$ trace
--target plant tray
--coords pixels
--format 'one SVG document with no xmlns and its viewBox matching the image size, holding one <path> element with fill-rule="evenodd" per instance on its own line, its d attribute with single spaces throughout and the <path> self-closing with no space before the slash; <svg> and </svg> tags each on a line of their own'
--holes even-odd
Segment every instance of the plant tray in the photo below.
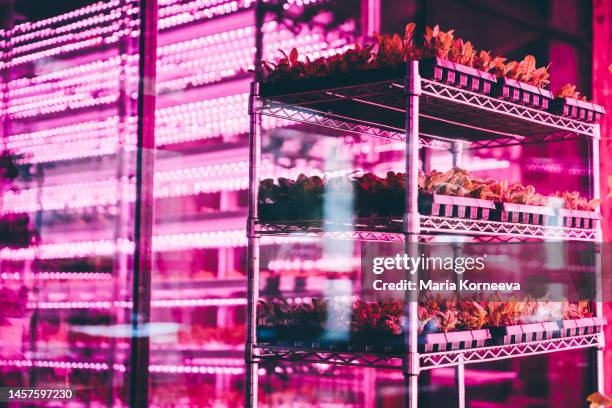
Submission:
<svg viewBox="0 0 612 408">
<path fill-rule="evenodd" d="M 560 325 L 561 331 L 560 333 L 561 337 L 566 337 L 575 336 L 579 334 L 579 328 L 577 327 L 576 320 L 572 319 L 568 319 L 566 320 L 562 320 L 559 325 Z"/>
<path fill-rule="evenodd" d="M 561 331 L 561 336 L 566 337 L 592 334 L 600 332 L 603 330 L 603 326 L 607 325 L 607 320 L 603 317 L 588 317 L 590 318 L 569 319 L 560 321 Z"/>
<path fill-rule="evenodd" d="M 447 349 L 448 342 L 444 333 L 431 333 L 427 334 L 424 334 L 419 337 L 419 347 L 421 351 L 427 353 L 431 352 L 435 352 L 446 351 Z"/>
<path fill-rule="evenodd" d="M 595 332 L 595 328 L 596 326 L 594 318 L 579 318 L 581 319 L 576 319 L 576 326 L 578 330 L 578 334 L 581 335 L 592 334 Z"/>
<path fill-rule="evenodd" d="M 447 343 L 446 348 L 448 350 L 455 350 L 469 348 L 472 346 L 473 338 L 471 331 L 457 331 L 455 332 L 451 332 L 445 333 Z"/>
<path fill-rule="evenodd" d="M 491 341 L 491 335 L 489 330 L 483 329 L 478 330 L 472 330 L 443 333 L 430 333 L 421 335 L 419 341 L 419 347 L 422 352 L 434 352 L 458 350 L 485 346 Z"/>
<path fill-rule="evenodd" d="M 496 203 L 496 213 L 499 214 L 499 219 L 503 222 L 507 222 L 537 225 L 549 225 L 550 217 L 555 215 L 552 208 L 544 206 L 538 206 L 509 203 Z"/>
<path fill-rule="evenodd" d="M 525 337 L 525 333 L 523 332 L 522 325 L 510 325 L 512 326 L 495 327 L 490 329 L 495 344 L 502 345 L 513 344 L 523 342 Z"/>
<path fill-rule="evenodd" d="M 553 93 L 545 89 L 544 89 L 515 80 L 506 78 L 498 78 L 497 83 L 493 91 L 493 95 L 505 100 L 543 110 L 548 110 L 551 102 L 554 98 Z"/>
<path fill-rule="evenodd" d="M 405 337 L 403 334 L 397 335 L 378 333 L 360 333 L 340 332 L 332 332 L 319 328 L 308 329 L 304 328 L 288 327 L 267 327 L 259 326 L 257 330 L 258 342 L 282 346 L 306 348 L 335 351 L 367 352 L 378 353 L 402 353 L 405 349 Z"/>
<path fill-rule="evenodd" d="M 323 208 L 322 203 L 318 202 L 314 203 L 301 203 L 280 202 L 276 203 L 258 204 L 258 210 L 260 219 L 264 221 L 292 221 L 307 220 L 322 219 L 323 213 Z"/>
<path fill-rule="evenodd" d="M 492 338 L 490 330 L 486 329 L 479 329 L 477 330 L 471 330 L 472 338 L 473 338 L 471 347 L 473 348 L 478 347 L 482 347 L 488 345 L 491 341 Z"/>
<path fill-rule="evenodd" d="M 487 95 L 491 94 L 493 86 L 498 81 L 495 75 L 470 67 L 460 64 L 454 63 L 445 59 L 435 57 L 420 61 L 420 72 L 423 77 L 460 88 Z"/>
<path fill-rule="evenodd" d="M 607 325 L 607 320 L 603 317 L 593 317 L 576 319 L 574 320 L 576 328 L 574 332 L 577 335 L 585 335 L 597 333 L 603 331 L 603 326 Z"/>
<path fill-rule="evenodd" d="M 303 328 L 272 326 L 258 326 L 257 333 L 258 342 L 281 346 L 296 347 L 313 348 L 329 350 L 348 349 L 348 335 L 343 340 L 341 337 L 331 338 L 326 337 L 323 329 L 319 328 L 308 329 Z"/>
<path fill-rule="evenodd" d="M 522 341 L 527 342 L 536 341 L 540 341 L 546 339 L 548 334 L 546 328 L 543 323 L 529 323 L 521 325 L 521 328 L 523 332 Z M 556 323 L 555 326 L 557 328 Z"/>
<path fill-rule="evenodd" d="M 573 210 L 565 209 L 557 209 L 556 225 L 561 226 L 577 228 L 594 229 L 597 227 L 599 219 L 601 221 L 601 214 L 593 211 Z"/>
<path fill-rule="evenodd" d="M 606 112 L 604 107 L 593 103 L 572 98 L 566 97 L 562 98 L 556 98 L 551 105 L 550 111 L 555 114 L 587 122 L 594 123 L 598 122 Z"/>
<path fill-rule="evenodd" d="M 428 215 L 450 217 L 489 220 L 492 212 L 495 208 L 493 201 L 464 197 L 459 197 L 434 194 L 432 195 L 423 195 L 419 197 L 419 212 L 424 215 Z"/>
<path fill-rule="evenodd" d="M 260 95 L 264 98 L 273 98 L 281 96 L 313 91 L 327 89 L 332 89 L 375 82 L 396 81 L 403 82 L 406 72 L 406 64 L 401 64 L 396 67 L 387 67 L 363 70 L 357 70 L 342 74 L 337 74 L 328 76 L 294 80 L 284 80 L 262 83 L 260 89 Z"/>
<path fill-rule="evenodd" d="M 603 331 L 603 327 L 607 325 L 607 321 L 606 317 L 600 316 L 594 316 L 593 319 L 595 325 L 594 326 L 594 332 L 597 333 Z"/>
</svg>

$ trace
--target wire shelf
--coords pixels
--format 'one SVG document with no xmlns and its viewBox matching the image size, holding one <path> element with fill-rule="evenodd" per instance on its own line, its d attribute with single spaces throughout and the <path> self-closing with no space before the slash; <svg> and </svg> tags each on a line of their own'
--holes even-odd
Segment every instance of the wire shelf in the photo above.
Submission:
<svg viewBox="0 0 612 408">
<path fill-rule="evenodd" d="M 343 76 L 253 86 L 251 109 L 251 194 L 249 204 L 252 211 L 258 202 L 257 186 L 262 134 L 258 121 L 265 115 L 339 131 L 403 142 L 411 151 L 406 156 L 406 166 L 413 176 L 418 166 L 416 146 L 451 150 L 459 156 L 463 147 L 475 149 L 582 139 L 589 140 L 593 178 L 597 181 L 599 158 L 599 125 L 562 117 L 515 103 L 476 93 L 422 78 L 418 74 L 418 62 L 412 62 L 403 68 L 365 71 Z M 248 229 L 250 237 L 271 236 L 291 236 L 298 240 L 324 238 L 402 243 L 417 236 L 420 241 L 446 240 L 451 236 L 466 236 L 481 242 L 562 241 L 600 242 L 601 228 L 591 229 L 514 223 L 486 220 L 420 215 L 418 221 L 404 226 L 403 217 L 308 221 L 263 222 L 251 218 Z M 255 365 L 288 362 L 395 369 L 412 378 L 424 370 L 578 349 L 597 348 L 600 361 L 604 343 L 604 333 L 586 335 L 523 343 L 419 354 L 394 351 L 390 353 L 343 351 L 337 348 L 311 348 L 249 343 L 247 360 Z M 256 406 L 257 370 L 247 371 L 249 406 Z M 258 293 L 250 288 L 248 308 L 252 324 L 256 321 Z M 411 314 L 406 347 L 417 351 L 413 330 L 417 327 L 416 316 Z M 408 385 L 408 406 L 418 405 L 418 384 L 411 380 Z M 258 257 L 250 256 L 249 261 L 249 279 L 256 279 L 259 273 Z M 417 183 L 406 181 L 407 201 L 418 198 Z M 466 405 L 461 396 L 465 380 L 461 369 L 457 376 L 459 406 Z M 251 239 L 248 244 L 254 249 L 260 245 L 259 239 Z M 602 382 L 603 369 L 597 366 L 597 381 Z M 456 146 L 455 141 L 464 142 L 466 146 Z"/>
<path fill-rule="evenodd" d="M 444 235 L 449 234 L 471 236 L 475 240 L 487 242 L 537 241 L 541 240 L 597 242 L 599 238 L 598 229 L 558 227 L 491 221 L 420 215 L 420 232 L 422 240 L 428 240 L 437 235 Z M 395 242 L 404 242 L 404 238 L 402 220 L 398 218 L 373 218 L 369 219 L 357 219 L 353 222 L 313 221 L 286 222 L 272 223 L 258 223 L 257 233 L 261 235 L 285 235 L 318 238 L 349 239 L 368 241 Z"/>
<path fill-rule="evenodd" d="M 478 363 L 496 361 L 511 358 L 536 355 L 569 350 L 597 347 L 601 344 L 599 334 L 586 335 L 569 337 L 508 345 L 502 345 L 471 349 L 464 350 L 422 354 L 419 355 L 420 366 L 421 370 L 453 366 L 459 364 Z"/>
<path fill-rule="evenodd" d="M 431 141 L 439 138 L 446 143 L 449 139 L 470 141 L 472 148 L 499 147 L 520 144 L 561 141 L 579 138 L 599 138 L 597 125 L 559 116 L 543 111 L 461 89 L 426 79 L 421 79 L 420 123 L 422 146 L 430 147 Z M 303 123 L 307 123 L 348 132 L 396 140 L 405 141 L 406 99 L 402 80 L 388 80 L 334 88 L 332 83 L 325 89 L 262 98 L 259 109 L 262 114 Z"/>
<path fill-rule="evenodd" d="M 391 356 L 354 352 L 345 352 L 318 350 L 302 348 L 278 346 L 262 345 L 256 345 L 254 354 L 255 359 L 261 362 L 296 362 L 317 364 L 328 364 L 342 366 L 367 367 L 371 368 L 398 369 L 402 368 L 403 358 L 399 355 Z"/>
<path fill-rule="evenodd" d="M 601 338 L 599 333 L 594 334 L 507 345 L 501 345 L 469 349 L 431 353 L 418 353 L 420 371 L 465 364 L 488 362 L 506 359 L 537 355 L 563 351 L 589 348 L 601 346 Z M 406 365 L 403 360 L 408 356 L 398 354 L 390 355 L 356 352 L 334 351 L 282 346 L 256 345 L 254 354 L 257 362 L 292 362 L 364 367 L 390 369 L 403 369 Z"/>
</svg>

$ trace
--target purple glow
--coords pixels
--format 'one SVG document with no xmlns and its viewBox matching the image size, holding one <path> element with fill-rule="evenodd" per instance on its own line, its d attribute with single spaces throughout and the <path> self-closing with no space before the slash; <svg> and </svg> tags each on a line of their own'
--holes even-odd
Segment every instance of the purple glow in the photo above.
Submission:
<svg viewBox="0 0 612 408">
<path fill-rule="evenodd" d="M 130 301 L 76 301 L 74 302 L 29 302 L 27 306 L 31 309 L 115 309 L 120 309 L 131 308 L 132 304 Z M 152 299 L 151 306 L 157 308 L 208 307 L 229 306 L 235 306 L 246 305 L 246 298 L 224 298 L 222 299 L 184 299 L 176 300 Z"/>
<path fill-rule="evenodd" d="M 224 360 L 219 360 L 216 366 L 215 361 L 211 361 L 209 365 L 177 365 L 153 364 L 149 366 L 150 373 L 166 373 L 179 374 L 183 373 L 200 374 L 215 374 L 240 375 L 244 373 L 241 359 L 226 359 Z M 96 371 L 108 371 L 110 366 L 106 363 L 77 361 L 32 360 L 22 360 L 12 359 L 10 360 L 0 360 L 0 367 L 13 367 L 26 368 L 31 367 L 61 369 L 83 370 Z M 118 364 L 116 363 L 112 365 L 114 371 L 125 372 L 127 368 L 124 364 Z"/>
<path fill-rule="evenodd" d="M 122 0 L 109 0 L 40 22 L 20 24 L 1 35 L 11 41 L 0 68 L 11 68 L 13 79 L 5 86 L 9 102 L 0 107 L 0 114 L 12 120 L 12 129 L 2 138 L 6 148 L 25 156 L 19 161 L 41 171 L 40 175 L 1 195 L 0 214 L 28 213 L 41 235 L 40 243 L 26 248 L 0 248 L 0 287 L 24 285 L 31 289 L 23 305 L 28 317 L 40 310 L 39 333 L 23 331 L 35 351 L 13 356 L 0 355 L 0 370 L 53 375 L 68 383 L 84 377 L 97 386 L 110 377 L 115 385 L 123 383 L 129 370 L 129 341 L 122 339 L 114 344 L 105 333 L 109 320 L 123 323 L 130 318 L 132 304 L 124 286 L 130 280 L 134 242 L 130 225 L 135 192 L 133 170 L 119 169 L 119 152 L 131 157 L 135 150 L 137 123 L 133 106 L 121 117 L 118 101 L 133 105 L 137 99 L 138 57 L 119 48 L 121 40 L 138 37 L 138 8 Z M 248 183 L 249 88 L 255 48 L 253 0 L 159 0 L 159 37 L 157 71 L 156 168 L 153 175 L 156 221 L 153 231 L 152 321 L 176 322 L 177 332 L 166 338 L 151 338 L 151 394 L 164 393 L 167 380 L 176 381 L 180 393 L 189 394 L 182 387 L 197 387 L 198 398 L 213 384 L 215 396 L 237 389 L 242 402 L 244 389 L 237 386 L 246 375 L 244 358 L 234 358 L 244 350 L 245 290 L 246 211 L 244 198 Z M 295 236 L 261 238 L 262 297 L 284 296 L 289 305 L 309 304 L 313 297 L 333 297 L 348 304 L 356 300 L 367 281 L 361 278 L 361 243 L 339 254 L 336 250 L 351 241 Z M 405 169 L 405 142 L 389 142 L 337 132 L 339 137 L 300 145 L 301 136 L 318 132 L 313 127 L 265 116 L 262 123 L 267 135 L 279 136 L 282 146 L 263 144 L 267 155 L 261 165 L 261 176 L 295 178 L 302 174 L 332 177 L 360 170 L 381 174 Z M 375 375 L 371 369 L 336 370 L 330 365 L 316 363 L 299 369 L 279 364 L 271 375 L 261 366 L 257 373 L 270 381 L 270 388 L 282 380 L 284 389 L 302 392 L 296 384 L 314 382 L 316 392 L 327 381 L 340 388 L 344 402 L 322 401 L 311 406 L 388 406 L 374 390 L 388 382 L 403 393 L 401 371 Z M 365 33 L 358 26 L 341 34 L 319 27 L 333 18 L 327 10 L 311 28 L 305 26 L 297 35 L 271 18 L 264 23 L 264 59 L 277 60 L 281 50 L 299 49 L 300 57 L 314 59 L 337 54 L 352 46 L 351 32 Z M 469 151 L 461 166 L 473 171 L 516 172 L 515 156 L 505 153 L 478 156 Z M 438 142 L 428 165 L 442 171 L 452 166 L 446 142 Z M 78 337 L 71 328 L 80 317 L 100 329 L 101 336 Z M 296 8 L 328 0 L 287 0 L 284 8 Z M 449 370 L 433 376 L 432 386 L 450 383 Z M 116 347 L 116 355 L 85 354 L 82 350 L 99 346 L 101 354 Z M 550 163 L 533 162 L 531 169 L 558 172 Z M 126 98 L 119 94 L 119 78 L 125 74 Z M 267 388 L 261 394 L 269 400 L 261 405 L 276 405 Z M 194 380 L 185 374 L 212 375 L 216 377 Z M 213 406 L 238 406 L 222 399 Z M 197 406 L 181 399 L 176 406 Z M 301 401 L 286 400 L 285 405 L 301 405 Z M 478 381 L 490 375 L 475 372 Z"/>
<path fill-rule="evenodd" d="M 87 272 L 37 272 L 31 274 L 30 278 L 40 280 L 109 280 L 113 279 L 113 275 L 109 273 Z M 24 275 L 16 272 L 12 273 L 2 272 L 0 275 L 0 279 L 11 280 L 22 280 L 27 278 Z"/>
</svg>

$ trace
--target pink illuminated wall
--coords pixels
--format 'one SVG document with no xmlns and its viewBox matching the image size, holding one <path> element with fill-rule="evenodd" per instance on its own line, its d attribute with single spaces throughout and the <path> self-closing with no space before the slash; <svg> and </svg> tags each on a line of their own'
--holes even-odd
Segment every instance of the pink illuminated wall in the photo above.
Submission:
<svg viewBox="0 0 612 408">
<path fill-rule="evenodd" d="M 0 197 L 0 217 L 26 213 L 41 236 L 39 244 L 21 248 L 0 248 L 0 288 L 28 288 L 27 315 L 10 331 L 0 326 L 0 387 L 5 379 L 13 384 L 67 380 L 93 392 L 81 400 L 93 401 L 91 407 L 125 405 L 124 376 L 129 364 L 129 340 L 126 335 L 131 303 L 129 280 L 134 242 L 132 231 L 135 190 L 136 108 L 138 76 L 138 1 L 109 0 L 42 21 L 24 23 L 0 32 L 4 53 L 0 62 L 4 89 L 0 111 L 3 121 L 2 147 L 20 156 L 19 163 L 30 166 L 31 179 L 22 179 Z M 255 0 L 160 0 L 157 76 L 155 200 L 156 222 L 153 232 L 154 261 L 152 303 L 155 333 L 151 346 L 151 406 L 242 406 L 244 368 L 242 340 L 245 316 L 246 198 L 248 183 L 248 102 L 255 47 Z M 291 405 L 296 397 L 308 398 L 311 407 L 330 394 L 330 406 L 392 406 L 402 399 L 401 376 L 364 370 L 334 372 L 323 366 L 260 372 L 278 392 L 263 393 L 264 406 Z M 370 35 L 380 26 L 381 12 L 390 24 L 420 19 L 415 3 L 394 8 L 392 2 L 362 1 L 349 23 L 331 29 L 325 28 L 335 17 L 328 12 L 316 17 L 316 23 L 295 28 L 270 16 L 263 25 L 264 59 L 274 60 L 293 47 L 311 58 L 331 55 L 349 48 L 362 29 Z M 310 252 L 308 239 L 267 239 L 261 243 L 272 258 L 265 273 L 283 289 L 299 286 L 305 271 L 338 272 L 340 261 Z M 465 158 L 464 166 L 473 171 L 515 180 L 521 179 L 521 148 L 495 149 Z M 470 371 L 471 386 L 521 387 L 520 366 L 509 363 Z M 262 177 L 296 177 L 300 174 L 338 175 L 353 170 L 349 168 L 322 169 L 306 159 L 291 167 L 268 155 L 263 159 Z M 400 164 L 404 145 L 360 141 L 342 151 L 358 156 L 399 155 L 399 160 L 372 168 L 383 173 Z M 612 7 L 608 1 L 598 1 L 594 14 L 603 16 L 594 43 L 595 56 L 610 53 Z M 524 167 L 557 179 L 561 173 L 582 176 L 580 165 L 568 170 L 564 164 L 535 159 Z M 265 117 L 263 127 L 270 135 L 314 132 L 293 122 Z M 610 75 L 596 57 L 594 66 L 595 100 L 610 99 Z M 285 9 L 295 14 L 331 0 L 287 0 Z M 431 373 L 436 386 L 451 388 L 454 374 L 450 369 Z M 429 10 L 437 18 L 450 20 L 464 16 L 448 6 Z M 608 143 L 610 122 L 603 122 L 602 158 L 610 156 Z M 443 169 L 451 165 L 450 156 L 432 156 L 432 168 Z M 505 40 L 508 51 L 513 45 L 504 30 L 494 30 L 488 41 Z M 359 258 L 347 257 L 342 265 L 349 273 L 360 268 Z M 327 286 L 323 278 L 305 281 L 319 292 Z M 277 253 L 270 249 L 282 243 L 296 246 Z M 602 176 L 612 174 L 612 166 L 604 158 Z M 326 144 L 317 146 L 314 156 L 324 157 Z M 534 40 L 526 35 L 516 40 L 523 46 Z M 297 293 L 288 299 L 300 303 L 305 295 Z M 10 338 L 12 346 L 10 354 L 1 345 Z M 584 364 L 579 355 L 569 363 Z M 608 195 L 606 178 L 602 195 Z"/>
</svg>

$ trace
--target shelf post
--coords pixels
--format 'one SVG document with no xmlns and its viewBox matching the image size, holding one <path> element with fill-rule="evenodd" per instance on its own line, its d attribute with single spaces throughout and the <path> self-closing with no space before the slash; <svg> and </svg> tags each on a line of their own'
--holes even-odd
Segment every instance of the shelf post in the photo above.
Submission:
<svg viewBox="0 0 612 408">
<path fill-rule="evenodd" d="M 419 100 L 421 93 L 421 83 L 418 66 L 418 61 L 408 61 L 405 82 L 405 89 L 407 101 L 406 122 L 406 148 L 405 152 L 406 180 L 406 207 L 404 219 L 404 226 L 405 248 L 409 257 L 418 256 L 418 235 L 420 231 L 420 220 L 418 210 L 419 141 Z M 409 275 L 409 280 L 415 284 L 415 290 L 408 291 L 405 306 L 406 339 L 408 356 L 404 368 L 407 408 L 418 408 L 418 384 L 419 366 L 418 343 L 418 280 L 419 275 L 418 271 Z"/>
<path fill-rule="evenodd" d="M 601 224 L 597 231 L 597 239 L 594 245 L 594 263 L 596 275 L 595 276 L 595 297 L 594 301 L 595 311 L 595 316 L 603 316 L 603 297 L 601 252 L 602 232 Z M 591 161 L 591 178 L 590 182 L 592 197 L 594 199 L 600 199 L 600 156 L 599 152 L 600 142 L 600 127 L 598 124 L 594 126 L 594 134 L 591 140 Z M 604 355 L 605 341 L 604 330 L 599 335 L 599 344 L 594 352 L 595 354 L 595 364 L 594 371 L 596 388 L 600 393 L 605 394 L 605 383 L 604 379 L 605 367 Z"/>
<path fill-rule="evenodd" d="M 463 143 L 460 141 L 454 141 L 451 146 L 452 162 L 453 167 L 462 167 L 463 159 L 462 161 L 463 149 Z"/>
<path fill-rule="evenodd" d="M 465 403 L 466 398 L 465 391 L 465 364 L 461 362 L 456 365 L 455 371 L 455 385 L 457 392 L 457 408 L 465 408 L 466 404 Z"/>
<path fill-rule="evenodd" d="M 247 366 L 246 377 L 246 407 L 257 407 L 258 377 L 258 364 L 254 357 L 255 346 L 257 342 L 256 332 L 257 318 L 257 304 L 259 296 L 259 238 L 256 233 L 256 223 L 258 216 L 257 204 L 258 200 L 258 186 L 260 175 L 261 140 L 262 136 L 261 114 L 258 108 L 259 98 L 259 83 L 254 81 L 251 85 L 251 92 L 249 105 L 250 123 L 249 162 L 249 212 L 247 228 L 248 248 L 248 283 L 247 306 L 247 334 L 245 356 Z"/>
<path fill-rule="evenodd" d="M 259 366 L 255 354 L 255 349 L 257 342 L 257 305 L 259 298 L 259 239 L 256 229 L 256 225 L 258 218 L 258 197 L 261 168 L 262 118 L 259 99 L 260 85 L 263 78 L 262 72 L 263 38 L 263 26 L 265 15 L 263 0 L 257 0 L 255 7 L 255 51 L 254 60 L 255 74 L 254 81 L 251 85 L 249 104 L 250 132 L 249 143 L 249 183 L 247 233 L 247 327 L 245 350 L 246 376 L 245 408 L 254 408 L 258 407 L 258 378 Z"/>
<path fill-rule="evenodd" d="M 466 404 L 465 383 L 465 365 L 460 361 L 455 368 L 455 387 L 457 391 L 457 408 L 465 408 Z M 463 160 L 463 143 L 460 141 L 454 141 L 451 147 L 452 163 L 453 167 L 462 167 Z M 453 254 L 455 258 L 461 256 L 462 252 L 462 245 L 458 242 L 453 245 Z M 459 275 L 455 273 L 454 276 L 458 289 L 459 287 Z M 459 291 L 457 289 L 457 295 L 459 295 Z"/>
</svg>

